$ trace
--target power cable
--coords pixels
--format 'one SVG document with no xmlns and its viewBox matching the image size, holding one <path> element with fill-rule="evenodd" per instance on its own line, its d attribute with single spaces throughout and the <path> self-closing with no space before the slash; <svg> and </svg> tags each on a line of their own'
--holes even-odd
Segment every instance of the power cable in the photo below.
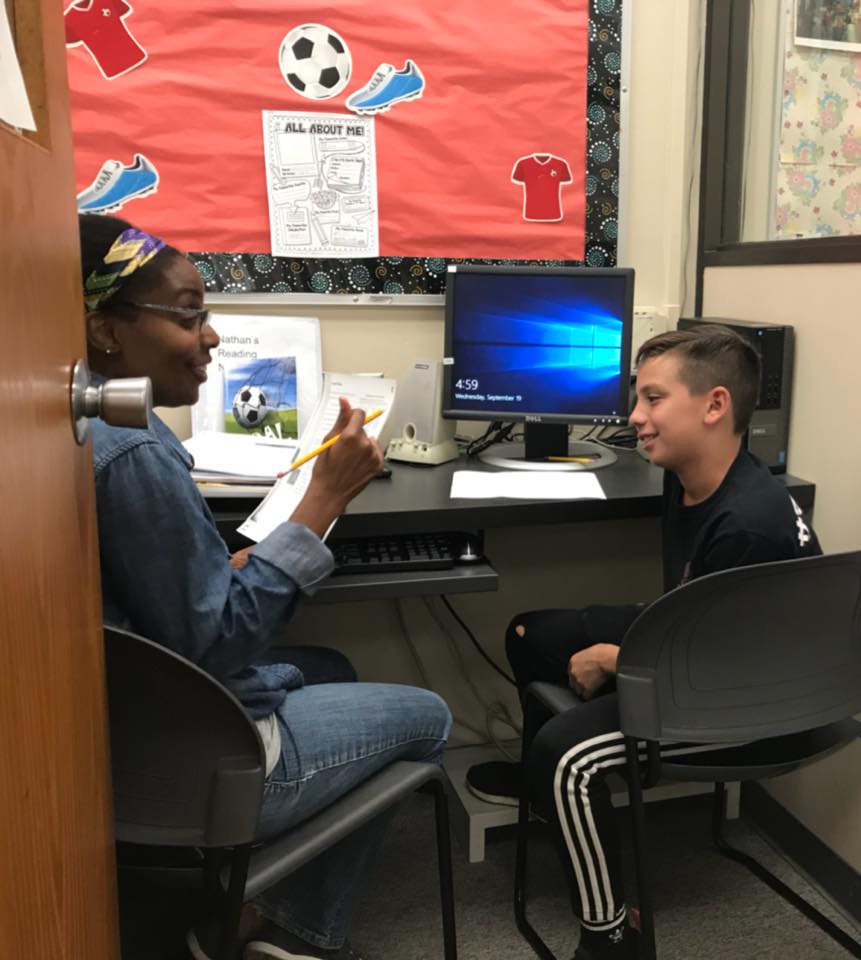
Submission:
<svg viewBox="0 0 861 960">
<path fill-rule="evenodd" d="M 433 686 L 428 676 L 422 660 L 412 639 L 403 608 L 403 601 L 399 597 L 396 601 L 396 608 L 403 638 L 413 658 L 424 686 L 427 690 L 433 690 Z M 452 714 L 452 724 L 456 724 L 481 740 L 484 735 L 482 731 Z"/>
<path fill-rule="evenodd" d="M 501 740 L 497 737 L 492 725 L 494 720 L 503 723 L 512 729 L 519 738 L 522 733 L 522 729 L 511 714 L 507 706 L 502 701 L 495 701 L 488 703 L 478 689 L 470 676 L 458 645 L 452 636 L 447 625 L 443 622 L 430 597 L 424 597 L 425 605 L 436 622 L 445 638 L 450 651 L 475 699 L 485 709 L 485 721 L 487 736 L 505 756 L 514 759 Z"/>
<path fill-rule="evenodd" d="M 453 607 L 446 596 L 442 594 L 441 599 L 453 617 L 460 626 L 483 659 L 501 676 L 509 683 L 513 686 L 517 686 L 515 680 L 493 661 L 493 660 L 486 652 L 470 629 Z"/>
</svg>

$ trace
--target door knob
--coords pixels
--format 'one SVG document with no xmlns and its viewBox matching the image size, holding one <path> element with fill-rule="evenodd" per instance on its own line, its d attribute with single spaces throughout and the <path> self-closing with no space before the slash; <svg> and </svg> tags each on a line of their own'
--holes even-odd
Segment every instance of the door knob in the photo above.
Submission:
<svg viewBox="0 0 861 960">
<path fill-rule="evenodd" d="M 108 425 L 145 428 L 149 425 L 149 416 L 152 409 L 152 387 L 149 377 L 111 379 L 99 384 L 93 384 L 86 360 L 78 360 L 73 369 L 71 387 L 71 409 L 73 426 L 77 443 L 82 446 L 87 438 L 89 427 L 88 418 L 101 417 Z"/>
</svg>

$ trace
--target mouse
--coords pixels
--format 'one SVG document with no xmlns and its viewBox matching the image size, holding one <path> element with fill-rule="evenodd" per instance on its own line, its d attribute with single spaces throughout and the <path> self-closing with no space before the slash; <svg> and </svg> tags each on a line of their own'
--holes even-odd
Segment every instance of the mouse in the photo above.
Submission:
<svg viewBox="0 0 861 960">
<path fill-rule="evenodd" d="M 374 477 L 374 479 L 390 479 L 392 475 L 392 471 L 390 467 L 383 466 L 380 470 Z"/>
</svg>

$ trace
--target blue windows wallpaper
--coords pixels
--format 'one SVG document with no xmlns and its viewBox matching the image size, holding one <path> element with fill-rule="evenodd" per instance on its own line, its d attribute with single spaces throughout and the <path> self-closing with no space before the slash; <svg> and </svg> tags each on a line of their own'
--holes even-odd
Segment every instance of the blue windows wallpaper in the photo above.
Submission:
<svg viewBox="0 0 861 960">
<path fill-rule="evenodd" d="M 452 337 L 454 363 L 450 401 L 453 408 L 479 411 L 484 409 L 523 415 L 534 414 L 620 416 L 628 411 L 619 409 L 623 375 L 627 384 L 627 371 L 622 370 L 625 293 L 624 278 L 617 276 L 536 275 L 528 276 L 463 274 L 457 277 Z"/>
</svg>

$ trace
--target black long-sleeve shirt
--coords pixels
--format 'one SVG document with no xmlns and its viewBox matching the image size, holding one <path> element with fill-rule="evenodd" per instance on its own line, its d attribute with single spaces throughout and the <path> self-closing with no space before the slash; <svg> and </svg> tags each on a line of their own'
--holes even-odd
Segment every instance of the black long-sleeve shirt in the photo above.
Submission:
<svg viewBox="0 0 861 960">
<path fill-rule="evenodd" d="M 688 507 L 682 504 L 683 489 L 677 477 L 668 471 L 664 480 L 663 517 L 663 567 L 665 592 L 706 574 L 737 567 L 822 554 L 817 537 L 783 483 L 756 457 L 742 449 L 728 471 L 718 490 L 703 502 Z"/>
</svg>

